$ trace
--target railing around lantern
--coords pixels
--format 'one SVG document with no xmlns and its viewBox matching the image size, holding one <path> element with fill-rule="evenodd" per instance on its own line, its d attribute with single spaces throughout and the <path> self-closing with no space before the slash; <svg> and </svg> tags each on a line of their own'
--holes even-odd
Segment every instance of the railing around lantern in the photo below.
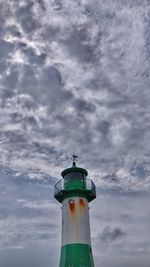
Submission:
<svg viewBox="0 0 150 267">
<path fill-rule="evenodd" d="M 79 181 L 81 182 L 80 185 L 80 189 L 92 191 L 93 194 L 96 195 L 96 189 L 95 185 L 91 179 L 84 179 Z M 67 184 L 65 180 L 63 179 L 59 180 L 55 185 L 54 190 L 54 196 L 56 196 L 60 191 L 68 189 L 67 188 L 66 184 L 67 186 Z"/>
</svg>

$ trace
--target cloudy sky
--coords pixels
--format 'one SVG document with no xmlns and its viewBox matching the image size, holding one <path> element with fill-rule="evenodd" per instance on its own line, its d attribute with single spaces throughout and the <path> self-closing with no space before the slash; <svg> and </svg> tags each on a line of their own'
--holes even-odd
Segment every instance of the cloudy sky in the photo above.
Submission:
<svg viewBox="0 0 150 267">
<path fill-rule="evenodd" d="M 92 245 L 95 263 L 95 267 L 149 267 L 150 257 L 150 154 L 150 26 L 150 0 L 144 0 L 32 0 L 0 0 L 0 267 L 47 267 L 51 266 L 58 267 L 60 251 L 61 223 L 61 207 L 53 197 L 53 188 L 56 181 L 61 178 L 60 172 L 71 164 L 70 160 L 72 153 L 79 154 L 78 164 L 88 170 L 89 176 L 95 183 L 97 187 L 97 198 L 90 205 Z"/>
</svg>

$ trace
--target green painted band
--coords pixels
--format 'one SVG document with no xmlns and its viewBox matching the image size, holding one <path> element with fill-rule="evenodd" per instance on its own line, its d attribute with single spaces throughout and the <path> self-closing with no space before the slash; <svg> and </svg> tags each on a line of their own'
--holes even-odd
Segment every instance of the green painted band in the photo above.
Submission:
<svg viewBox="0 0 150 267">
<path fill-rule="evenodd" d="M 92 194 L 94 193 L 90 190 L 77 189 L 67 190 L 63 189 L 65 190 L 58 191 L 60 192 L 56 195 L 55 196 L 56 199 L 61 203 L 62 203 L 64 199 L 71 197 L 85 197 L 88 201 L 89 202 L 96 198 L 96 194 Z"/>
<path fill-rule="evenodd" d="M 93 259 L 91 246 L 87 244 L 69 244 L 67 245 L 66 245 L 61 248 L 61 252 L 60 263 L 59 267 L 94 267 L 94 264 Z"/>
<path fill-rule="evenodd" d="M 78 190 L 71 190 L 73 191 L 69 190 L 71 191 L 65 192 L 65 196 L 63 200 L 67 198 L 76 197 L 82 197 L 87 199 L 87 194 L 88 196 L 87 192 Z"/>
</svg>

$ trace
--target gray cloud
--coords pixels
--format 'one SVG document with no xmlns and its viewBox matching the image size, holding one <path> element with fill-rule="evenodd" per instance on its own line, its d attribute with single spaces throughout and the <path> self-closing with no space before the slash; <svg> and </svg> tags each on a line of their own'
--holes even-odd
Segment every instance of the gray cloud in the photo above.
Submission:
<svg viewBox="0 0 150 267">
<path fill-rule="evenodd" d="M 101 172 L 103 177 L 113 174 L 116 167 L 125 170 L 129 175 L 135 190 L 139 188 L 134 181 L 135 172 L 131 171 L 134 167 L 134 162 L 142 160 L 150 149 L 147 145 L 149 137 L 148 133 L 149 125 L 147 118 L 149 111 L 149 96 L 148 92 L 149 76 L 144 74 L 148 72 L 147 45 L 146 28 L 148 24 L 148 10 L 144 8 L 148 4 L 145 0 L 143 5 L 136 2 L 132 3 L 114 2 L 111 6 L 104 4 L 99 7 L 99 3 L 95 0 L 95 6 L 91 3 L 77 3 L 72 7 L 68 1 L 62 2 L 52 2 L 50 6 L 47 1 L 32 2 L 26 3 L 22 0 L 22 5 L 17 5 L 16 1 L 11 4 L 7 1 L 6 8 L 2 2 L 2 18 L 7 15 L 9 19 L 3 23 L 3 30 L 1 36 L 1 47 L 3 62 L 3 76 L 1 80 L 1 101 L 4 115 L 7 117 L 5 130 L 2 128 L 2 147 L 5 157 L 1 162 L 7 166 L 7 159 L 11 158 L 9 165 L 14 170 L 18 170 L 18 160 L 22 160 L 22 156 L 16 155 L 12 157 L 12 136 L 14 136 L 14 146 L 21 145 L 24 149 L 23 160 L 29 160 L 29 145 L 27 140 L 30 140 L 30 147 L 39 140 L 36 148 L 43 146 L 42 151 L 46 151 L 45 146 L 53 144 L 54 150 L 59 152 L 61 146 L 64 154 L 69 158 L 73 150 L 79 154 L 83 155 L 83 161 L 96 173 Z M 39 151 L 34 148 L 35 161 L 40 159 Z M 147 172 L 145 178 L 145 188 L 149 187 Z M 78 133 L 74 136 L 74 126 L 78 128 Z M 48 166 L 47 155 L 44 160 L 44 164 Z M 69 28 L 65 16 L 70 21 Z M 118 176 L 118 184 L 123 184 Z M 125 189 L 131 187 L 127 183 Z M 140 42 L 134 42 L 137 37 Z M 146 169 L 144 160 L 142 166 Z M 98 153 L 100 148 L 103 153 Z M 129 164 L 129 154 L 131 163 Z M 94 20 L 95 15 L 98 19 Z M 72 17 L 73 8 L 74 12 Z"/>
<path fill-rule="evenodd" d="M 121 229 L 118 227 L 117 227 L 113 229 L 112 229 L 108 226 L 106 226 L 103 230 L 102 234 L 101 235 L 101 240 L 105 242 L 114 242 L 116 240 L 120 239 L 125 236 L 126 236 L 127 233 L 126 233 Z"/>
</svg>

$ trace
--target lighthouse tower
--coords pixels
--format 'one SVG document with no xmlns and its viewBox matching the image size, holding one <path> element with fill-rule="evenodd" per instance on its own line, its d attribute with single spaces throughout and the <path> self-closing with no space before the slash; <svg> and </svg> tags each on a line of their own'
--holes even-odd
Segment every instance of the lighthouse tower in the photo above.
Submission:
<svg viewBox="0 0 150 267">
<path fill-rule="evenodd" d="M 62 205 L 62 241 L 61 252 L 60 263 L 59 267 L 94 267 L 91 245 L 90 229 L 89 216 L 89 208 L 88 203 L 93 200 L 96 196 L 96 191 L 95 186 L 92 180 L 86 178 L 88 173 L 85 169 L 77 167 L 76 164 L 76 157 L 77 156 L 73 155 L 73 163 L 72 167 L 64 170 L 61 174 L 63 178 L 55 184 L 54 196 Z"/>
</svg>

